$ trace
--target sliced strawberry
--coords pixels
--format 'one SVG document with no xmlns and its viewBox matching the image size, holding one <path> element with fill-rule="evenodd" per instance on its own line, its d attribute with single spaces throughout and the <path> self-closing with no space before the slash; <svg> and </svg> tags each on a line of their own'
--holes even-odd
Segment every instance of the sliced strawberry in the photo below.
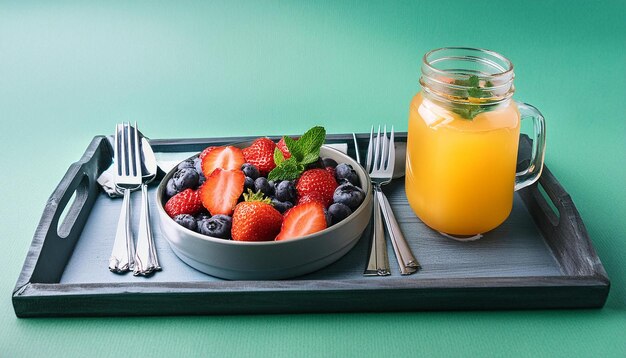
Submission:
<svg viewBox="0 0 626 358">
<path fill-rule="evenodd" d="M 280 232 L 276 238 L 277 241 L 286 240 L 304 236 L 323 230 L 327 227 L 327 223 L 323 205 L 318 202 L 310 202 L 308 203 L 298 205 L 289 210 L 288 214 L 284 218 Z"/>
<path fill-rule="evenodd" d="M 212 146 L 210 146 L 206 148 L 199 154 L 199 159 L 201 160 L 209 153 L 213 150 L 220 147 Z"/>
<path fill-rule="evenodd" d="M 242 171 L 238 169 L 234 170 L 224 170 L 218 167 L 207 178 L 205 182 L 199 189 L 202 205 L 213 215 L 221 214 L 226 215 L 231 215 L 244 188 L 245 176 Z"/>
<path fill-rule="evenodd" d="M 181 214 L 187 214 L 194 215 L 199 212 L 202 208 L 202 203 L 199 196 L 197 191 L 188 188 L 178 193 L 169 199 L 166 203 L 164 207 L 165 210 L 168 215 L 173 218 L 174 217 Z"/>
<path fill-rule="evenodd" d="M 242 150 L 236 147 L 230 146 L 223 147 L 217 147 L 209 151 L 202 160 L 202 170 L 207 179 L 216 168 L 227 170 L 241 169 L 241 167 L 245 162 L 244 156 Z"/>
<path fill-rule="evenodd" d="M 265 137 L 256 139 L 249 147 L 243 149 L 243 154 L 246 162 L 251 164 L 258 168 L 261 175 L 266 176 L 270 171 L 276 167 L 274 160 L 274 151 L 276 147 L 273 141 Z"/>
<path fill-rule="evenodd" d="M 287 159 L 288 159 L 292 156 L 291 155 L 285 141 L 283 136 L 277 143 L 276 145 L 282 153 L 284 158 Z"/>
</svg>

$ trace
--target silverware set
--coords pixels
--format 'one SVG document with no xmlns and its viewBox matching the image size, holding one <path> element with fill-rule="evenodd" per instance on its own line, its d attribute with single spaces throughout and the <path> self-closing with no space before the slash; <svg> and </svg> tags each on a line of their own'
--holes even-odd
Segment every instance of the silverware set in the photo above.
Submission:
<svg viewBox="0 0 626 358">
<path fill-rule="evenodd" d="M 391 182 L 394 172 L 396 158 L 395 154 L 394 131 L 392 126 L 389 138 L 387 135 L 387 129 L 385 125 L 382 134 L 380 125 L 374 138 L 374 126 L 371 127 L 366 163 L 366 169 L 369 174 L 373 187 L 373 198 L 374 202 L 373 211 L 373 233 L 368 262 L 364 275 L 372 275 L 385 276 L 391 274 L 389 264 L 385 234 L 383 226 L 383 220 L 391 241 L 398 264 L 402 275 L 407 275 L 417 272 L 421 267 L 419 263 L 415 258 L 409 246 L 404 237 L 387 198 L 383 192 L 381 187 Z"/>
<path fill-rule="evenodd" d="M 115 187 L 123 193 L 123 201 L 112 252 L 109 262 L 109 270 L 116 273 L 124 273 L 132 270 L 135 276 L 146 276 L 161 269 L 158 259 L 151 229 L 147 188 L 147 184 L 156 177 L 157 169 L 156 160 L 147 140 L 140 135 L 136 122 L 133 127 L 128 123 L 116 124 L 114 147 L 114 159 Z M 131 216 L 130 205 L 131 191 L 141 190 L 142 195 L 140 217 L 136 245 L 131 227 Z"/>
</svg>

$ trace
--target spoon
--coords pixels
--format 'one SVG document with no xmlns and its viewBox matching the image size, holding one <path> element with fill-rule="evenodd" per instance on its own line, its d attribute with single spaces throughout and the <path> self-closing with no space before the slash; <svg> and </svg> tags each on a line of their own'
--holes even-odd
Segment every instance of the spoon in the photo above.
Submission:
<svg viewBox="0 0 626 358">
<path fill-rule="evenodd" d="M 155 271 L 161 270 L 158 260 L 151 228 L 150 221 L 149 203 L 147 189 L 147 184 L 154 180 L 157 174 L 157 164 L 155 155 L 147 139 L 142 136 L 141 141 L 142 182 L 141 187 L 142 196 L 139 227 L 137 243 L 135 251 L 135 257 L 134 276 L 140 275 L 145 276 L 149 275 Z"/>
</svg>

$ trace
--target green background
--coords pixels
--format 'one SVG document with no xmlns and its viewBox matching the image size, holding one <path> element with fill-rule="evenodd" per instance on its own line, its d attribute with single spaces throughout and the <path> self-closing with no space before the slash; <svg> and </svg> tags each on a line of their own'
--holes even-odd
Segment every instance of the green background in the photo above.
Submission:
<svg viewBox="0 0 626 358">
<path fill-rule="evenodd" d="M 0 165 L 4 170 L 0 177 L 0 293 L 0 357 L 34 356 L 46 352 L 59 356 L 301 356 L 626 356 L 626 116 L 626 1 L 415 1 L 409 2 L 359 1 L 115 2 L 9 2 L 0 2 Z M 515 63 L 517 98 L 535 105 L 543 111 L 548 125 L 547 164 L 572 196 L 613 284 L 607 303 L 602 310 L 572 310 L 481 312 L 410 312 L 402 313 L 120 318 L 16 319 L 10 297 L 46 201 L 70 164 L 78 159 L 94 135 L 112 133 L 116 121 L 137 120 L 145 134 L 153 138 L 178 138 L 299 133 L 317 123 L 325 126 L 330 133 L 368 131 L 372 123 L 387 123 L 406 131 L 409 99 L 417 92 L 421 56 L 432 48 L 455 45 L 490 48 L 504 54 Z"/>
</svg>

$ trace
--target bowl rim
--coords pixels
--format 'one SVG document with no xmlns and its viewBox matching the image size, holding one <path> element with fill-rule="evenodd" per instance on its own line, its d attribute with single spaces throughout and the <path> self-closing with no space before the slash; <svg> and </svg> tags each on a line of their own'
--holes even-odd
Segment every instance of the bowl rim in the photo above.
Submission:
<svg viewBox="0 0 626 358">
<path fill-rule="evenodd" d="M 156 206 L 159 213 L 159 219 L 163 223 L 165 217 L 169 220 L 163 224 L 169 225 L 173 224 L 195 239 L 221 245 L 250 246 L 256 247 L 263 246 L 293 245 L 305 240 L 317 237 L 327 233 L 332 230 L 349 224 L 349 218 L 355 216 L 359 213 L 364 210 L 367 205 L 363 205 L 372 194 L 372 185 L 369 179 L 369 175 L 362 165 L 346 154 L 332 147 L 322 144 L 322 148 L 333 152 L 348 159 L 352 163 L 347 163 L 353 166 L 356 164 L 355 170 L 361 171 L 366 179 L 364 187 L 365 197 L 363 201 L 356 210 L 352 212 L 349 216 L 340 222 L 315 233 L 291 239 L 278 241 L 274 240 L 268 241 L 240 241 L 223 239 L 201 234 L 184 227 L 178 224 L 165 212 L 163 202 L 163 195 L 167 179 L 175 172 L 177 165 L 165 174 L 157 188 Z M 182 160 L 183 161 L 197 157 L 200 153 L 194 155 Z M 237 142 L 231 145 L 241 145 L 246 142 Z M 225 144 L 225 146 L 232 144 Z"/>
</svg>

